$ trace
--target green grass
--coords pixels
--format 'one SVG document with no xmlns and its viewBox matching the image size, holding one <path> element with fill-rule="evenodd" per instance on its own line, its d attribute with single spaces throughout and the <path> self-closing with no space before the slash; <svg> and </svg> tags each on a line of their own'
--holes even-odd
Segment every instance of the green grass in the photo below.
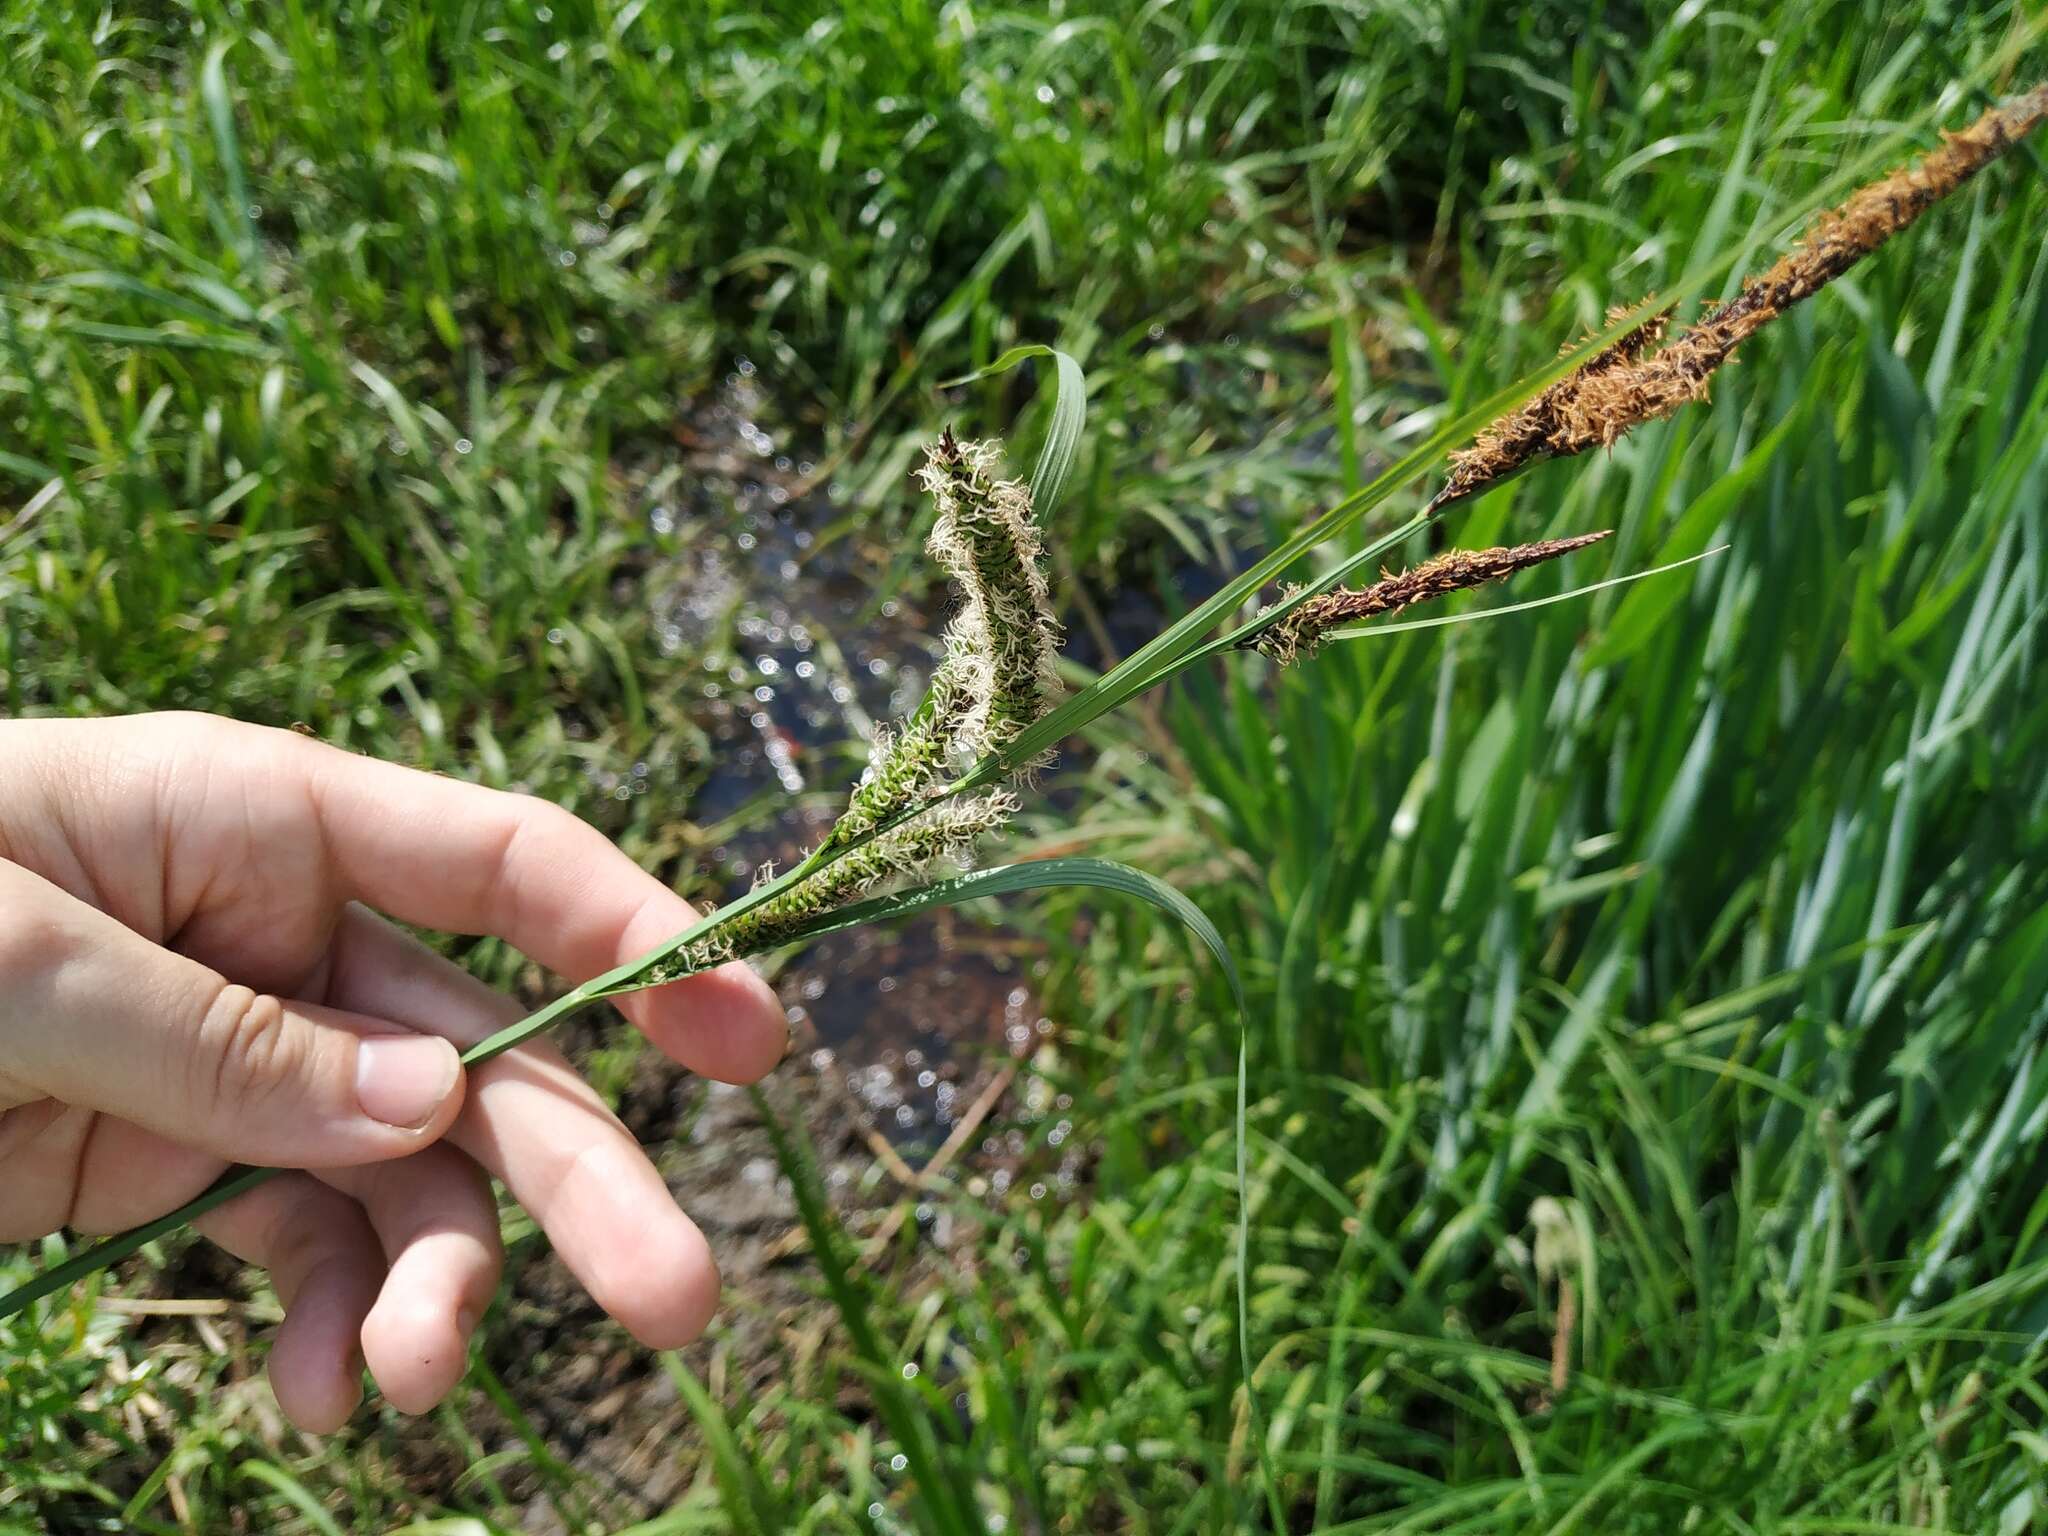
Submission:
<svg viewBox="0 0 2048 1536">
<path fill-rule="evenodd" d="M 2044 991 L 2048 991 L 2048 721 L 2035 684 L 2048 600 L 2047 187 L 2019 156 L 1752 345 L 1702 408 L 1451 514 L 1461 545 L 1616 527 L 1617 538 L 1515 596 L 1730 544 L 1684 574 L 1488 623 L 1349 642 L 1278 676 L 1239 658 L 1094 731 L 1078 822 L 1039 811 L 1039 831 L 1171 876 L 1222 928 L 1252 994 L 1246 1187 L 1236 1184 L 1235 1017 L 1220 978 L 1144 914 L 1103 903 L 1043 982 L 1064 1037 L 1039 1070 L 1072 1107 L 1016 1123 L 1051 1169 L 1058 1120 L 1085 1149 L 1085 1199 L 956 1184 L 945 1203 L 983 1231 L 971 1273 L 858 1272 L 823 1201 L 804 1202 L 830 1330 L 748 1393 L 721 1338 L 673 1363 L 692 1481 L 652 1530 L 1210 1530 L 1257 1522 L 1260 1448 L 1294 1527 L 1367 1531 L 2023 1531 L 2047 1527 Z M 678 411 L 749 357 L 837 486 L 838 534 L 916 518 L 900 472 L 922 430 L 1006 428 L 1028 397 L 1013 378 L 932 394 L 1016 341 L 1058 341 L 1089 369 L 1090 435 L 1054 541 L 1100 598 L 1200 555 L 1261 550 L 1428 431 L 1713 251 L 1754 239 L 1862 146 L 1934 107 L 1951 67 L 1999 45 L 2014 17 L 1858 6 L 1418 8 L 1411 20 L 1336 4 L 1161 7 L 1139 24 L 957 8 L 471 7 L 431 26 L 367 8 L 189 6 L 128 20 L 49 3 L 0 21 L 0 271 L 8 286 L 0 368 L 0 673 L 11 712 L 198 706 L 312 727 L 345 744 L 563 799 L 669 872 L 706 751 L 686 654 L 664 656 L 637 592 L 675 542 L 647 532 L 641 475 Z M 256 1529 L 517 1529 L 541 1505 L 575 1530 L 631 1524 L 603 1482 L 554 1465 L 514 1377 L 476 1371 L 436 1432 L 483 1466 L 448 1510 L 417 1507 L 382 1419 L 323 1447 L 278 1435 L 217 1377 L 248 1350 L 145 1353 L 127 1321 L 77 1307 L 78 1335 L 0 1330 L 0 1526 Z M 1558 1277 L 1538 1275 L 1533 1212 L 1562 1201 L 1578 1308 L 1564 1389 L 1550 1388 Z M 1257 1419 L 1239 1391 L 1231 1235 L 1248 1200 Z M 1065 936 L 1081 904 L 1052 897 L 1030 919 Z M 614 797 L 641 760 L 664 792 Z"/>
</svg>

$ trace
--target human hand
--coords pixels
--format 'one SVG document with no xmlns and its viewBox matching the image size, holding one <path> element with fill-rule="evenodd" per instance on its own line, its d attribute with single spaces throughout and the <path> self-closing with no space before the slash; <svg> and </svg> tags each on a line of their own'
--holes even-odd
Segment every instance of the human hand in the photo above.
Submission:
<svg viewBox="0 0 2048 1536">
<path fill-rule="evenodd" d="M 487 1169 L 530 1211 L 591 1295 L 646 1345 L 673 1348 L 699 1335 L 713 1311 L 719 1278 L 707 1245 L 632 1137 L 552 1046 L 536 1039 L 464 1075 L 456 1054 L 524 1012 L 385 920 L 500 938 L 578 982 L 648 950 L 696 920 L 691 908 L 574 816 L 545 803 L 363 758 L 284 732 L 182 713 L 92 721 L 0 721 L 0 1241 L 23 1242 L 65 1225 L 90 1233 L 120 1230 L 177 1208 L 237 1161 L 296 1169 L 203 1216 L 198 1230 L 247 1261 L 267 1268 L 286 1311 L 268 1362 L 279 1405 L 303 1429 L 332 1431 L 356 1408 L 365 1363 L 390 1403 L 410 1413 L 431 1408 L 462 1376 L 469 1336 L 495 1289 L 503 1258 Z M 751 1082 L 779 1061 L 788 1037 L 774 994 L 741 964 L 623 998 L 621 1008 L 663 1052 L 709 1078 Z"/>
</svg>

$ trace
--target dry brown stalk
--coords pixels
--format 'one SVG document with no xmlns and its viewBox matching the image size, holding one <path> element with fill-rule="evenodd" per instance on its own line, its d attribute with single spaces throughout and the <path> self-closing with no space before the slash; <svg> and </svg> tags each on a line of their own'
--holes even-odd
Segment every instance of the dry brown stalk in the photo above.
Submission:
<svg viewBox="0 0 2048 1536">
<path fill-rule="evenodd" d="M 1336 627 L 1367 618 L 1386 615 L 1418 603 L 1495 581 L 1605 539 L 1612 530 L 1572 537 L 1477 550 L 1451 550 L 1398 575 L 1383 571 L 1379 581 L 1363 589 L 1338 589 L 1313 597 L 1257 633 L 1252 641 L 1261 651 L 1284 664 L 1313 651 Z"/>
<path fill-rule="evenodd" d="M 1655 353 L 1649 350 L 1662 336 L 1668 312 L 1657 316 L 1480 433 L 1472 447 L 1453 455 L 1450 476 L 1430 504 L 1431 512 L 1498 482 L 1540 458 L 1575 455 L 1613 442 L 1638 425 L 1668 415 L 1687 402 L 1706 397 L 1709 377 L 1756 331 L 1845 272 L 2018 143 L 2048 115 L 2048 85 L 2043 85 L 1985 113 L 1961 131 L 1944 134 L 1942 146 L 1860 190 L 1816 222 L 1789 253 Z"/>
</svg>

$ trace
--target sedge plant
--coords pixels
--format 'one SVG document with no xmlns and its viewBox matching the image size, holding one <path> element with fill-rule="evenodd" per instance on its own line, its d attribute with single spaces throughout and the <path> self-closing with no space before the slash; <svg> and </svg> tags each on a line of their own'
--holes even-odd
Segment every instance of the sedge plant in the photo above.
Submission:
<svg viewBox="0 0 2048 1536">
<path fill-rule="evenodd" d="M 829 931 L 943 905 L 1038 887 L 1079 884 L 1138 896 L 1174 914 L 1208 947 L 1236 985 L 1230 956 L 1209 922 L 1178 892 L 1138 870 L 1097 859 L 1055 858 L 930 879 L 935 870 L 1003 829 L 1023 788 L 1062 740 L 1139 694 L 1230 650 L 1255 649 L 1283 665 L 1330 641 L 1384 630 L 1358 625 L 1572 552 L 1600 535 L 1446 555 L 1358 588 L 1345 584 L 1460 502 L 1537 463 L 1603 444 L 1703 393 L 1709 376 L 1760 326 L 1818 290 L 2021 140 L 2048 112 L 2048 91 L 2037 89 L 1989 112 L 1920 161 L 1873 183 L 1821 219 L 1793 253 L 1658 351 L 1670 315 L 1733 266 L 1732 252 L 1704 264 L 1663 297 L 1616 314 L 1601 335 L 1441 427 L 1385 472 L 1307 525 L 1088 687 L 1060 696 L 1051 669 L 1059 633 L 1043 568 L 1041 519 L 1056 503 L 1082 434 L 1084 386 L 1077 364 L 1045 347 L 1017 349 L 990 366 L 994 373 L 1034 358 L 1050 366 L 1055 402 L 1045 448 L 1029 481 L 1005 477 L 999 447 L 945 436 L 929 450 L 921 479 L 936 511 L 929 553 L 961 591 L 943 662 L 922 705 L 876 743 L 869 770 L 831 832 L 804 858 L 647 954 L 579 987 L 464 1054 L 471 1065 L 489 1059 L 593 1003 L 739 957 L 803 942 Z M 237 1168 L 180 1210 L 94 1246 L 0 1300 L 0 1317 L 13 1314 L 272 1176 L 274 1169 Z M 1477 438 L 1421 510 L 1365 539 L 1361 547 L 1249 616 L 1233 621 L 1260 591 L 1400 495 L 1476 431 Z M 1899 148 L 1893 139 L 1811 196 L 1793 221 L 1802 224 Z M 1240 1224 L 1238 1260 L 1241 1351 L 1245 1229 Z M 1239 1126 L 1246 1063 L 1239 1054 Z"/>
</svg>

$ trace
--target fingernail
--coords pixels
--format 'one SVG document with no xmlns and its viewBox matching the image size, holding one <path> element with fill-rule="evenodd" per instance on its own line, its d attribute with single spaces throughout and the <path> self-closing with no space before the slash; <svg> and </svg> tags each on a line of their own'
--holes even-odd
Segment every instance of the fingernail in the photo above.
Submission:
<svg viewBox="0 0 2048 1536">
<path fill-rule="evenodd" d="M 371 1118 L 403 1129 L 417 1129 L 427 1124 L 455 1086 L 461 1063 L 451 1044 L 438 1038 L 415 1034 L 367 1038 L 359 1046 L 357 1076 L 358 1105 Z"/>
</svg>

